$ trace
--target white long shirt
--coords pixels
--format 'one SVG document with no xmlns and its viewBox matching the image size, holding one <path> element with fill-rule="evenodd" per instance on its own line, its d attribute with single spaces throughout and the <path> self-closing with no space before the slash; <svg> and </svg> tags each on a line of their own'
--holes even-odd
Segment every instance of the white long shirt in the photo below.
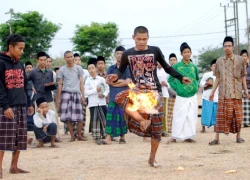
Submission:
<svg viewBox="0 0 250 180">
<path fill-rule="evenodd" d="M 107 97 L 109 93 L 109 87 L 106 83 L 105 79 L 103 77 L 97 76 L 94 78 L 90 76 L 86 81 L 85 84 L 85 96 L 89 97 L 88 98 L 88 106 L 90 107 L 94 107 L 99 105 L 100 106 L 106 105 L 106 99 L 105 97 Z M 99 98 L 98 95 L 99 95 L 97 91 L 97 86 L 99 85 L 102 84 L 104 86 L 102 94 L 105 96 L 104 98 Z"/>
<path fill-rule="evenodd" d="M 165 98 L 169 98 L 168 88 L 169 87 L 168 80 L 169 76 L 162 67 L 161 69 L 157 68 L 157 69 L 157 75 L 160 82 L 161 83 L 163 81 L 167 83 L 168 85 L 168 87 L 166 86 L 161 85 L 162 87 L 162 91 L 164 99 Z"/>
<path fill-rule="evenodd" d="M 204 88 L 205 85 L 207 80 L 210 78 L 214 79 L 213 80 L 214 83 L 216 79 L 217 78 L 213 75 L 213 71 L 205 73 L 204 74 L 200 82 L 200 87 L 203 88 Z M 210 89 L 205 90 L 203 89 L 202 99 L 209 100 L 209 97 L 212 91 L 212 88 Z M 214 100 L 213 100 L 214 102 L 218 102 L 218 88 L 217 88 L 214 95 Z"/>
<path fill-rule="evenodd" d="M 49 124 L 53 123 L 57 124 L 55 117 L 55 112 L 51 110 L 50 109 L 46 115 L 46 119 L 45 117 L 41 118 L 40 116 L 40 112 L 39 114 L 37 111 L 33 117 L 34 123 L 37 128 L 41 128 L 45 125 L 49 125 Z"/>
</svg>

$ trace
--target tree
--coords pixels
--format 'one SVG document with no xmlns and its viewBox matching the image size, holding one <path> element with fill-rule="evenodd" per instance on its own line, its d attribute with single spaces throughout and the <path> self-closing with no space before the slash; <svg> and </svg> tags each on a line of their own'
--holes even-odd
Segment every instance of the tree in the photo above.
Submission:
<svg viewBox="0 0 250 180">
<path fill-rule="evenodd" d="M 214 59 L 216 59 L 224 55 L 223 47 L 213 47 L 209 46 L 211 47 L 202 48 L 199 52 L 198 59 L 198 66 L 200 70 L 200 72 L 204 72 L 210 70 L 210 62 Z M 245 44 L 240 44 L 241 49 L 247 49 L 247 45 Z"/>
<path fill-rule="evenodd" d="M 86 25 L 76 25 L 76 29 L 74 37 L 73 36 L 72 41 L 74 45 L 74 50 L 80 52 L 82 55 L 87 56 L 85 55 L 92 56 L 99 56 L 99 55 L 103 56 L 109 60 L 111 56 L 113 51 L 118 45 L 118 27 L 115 23 L 109 22 L 105 24 L 94 22 L 92 22 L 90 26 Z"/>
<path fill-rule="evenodd" d="M 22 35 L 25 39 L 25 49 L 24 54 L 21 58 L 28 60 L 33 59 L 36 57 L 36 53 L 40 51 L 47 51 L 51 46 L 51 41 L 54 37 L 61 27 L 61 24 L 54 24 L 43 17 L 43 15 L 38 12 L 34 11 L 32 11 L 25 13 L 14 13 L 12 10 L 11 15 L 11 19 L 6 22 L 7 23 L 0 24 L 0 44 L 2 51 L 6 50 L 6 40 L 8 35 L 12 32 L 13 33 Z M 11 28 L 11 32 L 10 31 Z"/>
</svg>

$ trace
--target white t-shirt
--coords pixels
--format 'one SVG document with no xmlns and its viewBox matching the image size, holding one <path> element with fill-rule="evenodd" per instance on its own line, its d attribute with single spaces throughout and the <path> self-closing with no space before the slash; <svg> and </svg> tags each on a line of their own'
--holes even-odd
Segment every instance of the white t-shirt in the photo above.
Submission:
<svg viewBox="0 0 250 180">
<path fill-rule="evenodd" d="M 210 78 L 214 79 L 213 80 L 214 83 L 216 79 L 217 78 L 213 75 L 213 71 L 205 73 L 204 74 L 200 82 L 200 87 L 203 88 L 204 88 L 205 85 L 207 80 Z M 205 90 L 203 89 L 202 99 L 209 100 L 209 97 L 212 91 L 212 88 L 210 89 Z M 213 100 L 214 102 L 218 102 L 218 88 L 217 88 L 214 95 L 214 100 Z"/>
<path fill-rule="evenodd" d="M 34 116 L 33 115 L 34 124 L 37 128 L 41 128 L 45 125 L 49 125 L 49 124 L 53 123 L 57 124 L 57 122 L 55 118 L 55 112 L 51 110 L 50 109 L 46 115 L 46 119 L 44 116 L 44 118 L 40 118 L 40 113 L 36 112 Z"/>
<path fill-rule="evenodd" d="M 168 87 L 162 85 L 161 85 L 162 87 L 162 91 L 164 99 L 165 98 L 169 98 L 168 88 L 169 87 L 168 80 L 169 75 L 167 74 L 163 68 L 159 69 L 158 67 L 157 70 L 157 76 L 159 80 L 160 83 L 163 81 L 167 83 L 168 85 Z"/>
</svg>

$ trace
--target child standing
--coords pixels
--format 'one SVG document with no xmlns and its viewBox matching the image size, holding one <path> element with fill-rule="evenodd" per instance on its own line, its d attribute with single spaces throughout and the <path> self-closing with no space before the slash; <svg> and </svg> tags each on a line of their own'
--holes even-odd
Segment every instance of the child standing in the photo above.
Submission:
<svg viewBox="0 0 250 180">
<path fill-rule="evenodd" d="M 102 144 L 101 140 L 99 139 L 104 138 L 106 138 L 105 127 L 106 129 L 106 114 L 107 112 L 106 99 L 105 99 L 109 93 L 109 87 L 106 83 L 105 79 L 104 78 L 97 75 L 96 63 L 95 59 L 90 59 L 88 63 L 88 70 L 90 74 L 90 77 L 86 80 L 85 85 L 85 95 L 88 96 L 88 104 L 90 111 L 90 124 L 92 124 L 91 130 L 92 132 L 92 136 L 95 140 L 98 145 Z"/>
<path fill-rule="evenodd" d="M 174 77 L 170 76 L 169 81 L 168 81 L 172 88 L 176 91 L 177 95 L 173 113 L 172 139 L 168 142 L 176 142 L 176 140 L 183 140 L 187 142 L 195 142 L 196 130 L 197 108 L 197 96 L 196 94 L 198 90 L 198 79 L 199 81 L 198 73 L 198 69 L 196 65 L 192 63 L 190 58 L 192 54 L 190 46 L 186 43 L 183 43 L 180 48 L 181 54 L 183 56 L 183 60 L 177 63 L 172 67 L 178 72 L 191 79 L 192 83 L 190 84 L 183 84 L 178 81 L 176 81 Z"/>
<path fill-rule="evenodd" d="M 202 97 L 203 100 L 202 105 L 202 115 L 201 120 L 202 128 L 201 132 L 205 132 L 205 126 L 209 127 L 217 125 L 216 124 L 216 117 L 218 105 L 218 90 L 216 90 L 215 95 L 213 101 L 209 101 L 209 97 L 211 93 L 213 87 L 214 81 L 215 83 L 216 77 L 212 74 L 214 74 L 216 63 L 216 59 L 210 63 L 210 67 L 211 71 L 204 74 L 200 82 L 200 87 L 203 88 L 203 92 Z"/>
</svg>

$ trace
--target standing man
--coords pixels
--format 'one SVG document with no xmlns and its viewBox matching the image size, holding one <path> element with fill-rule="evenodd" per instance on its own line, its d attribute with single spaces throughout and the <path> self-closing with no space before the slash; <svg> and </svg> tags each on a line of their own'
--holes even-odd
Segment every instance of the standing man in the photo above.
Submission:
<svg viewBox="0 0 250 180">
<path fill-rule="evenodd" d="M 163 100 L 161 90 L 161 86 L 156 74 L 157 61 L 161 64 L 165 71 L 184 83 L 189 83 L 191 82 L 188 78 L 184 77 L 179 73 L 174 70 L 169 64 L 167 64 L 161 51 L 158 47 L 146 45 L 148 41 L 149 37 L 148 30 L 145 26 L 140 26 L 135 28 L 133 36 L 132 36 L 135 42 L 135 47 L 131 48 L 127 50 L 123 53 L 120 66 L 116 73 L 118 74 L 111 74 L 107 76 L 109 81 L 116 83 L 120 77 L 122 77 L 126 70 L 127 66 L 129 66 L 131 76 L 133 83 L 137 82 L 136 86 L 140 92 L 147 92 L 148 90 L 152 90 L 159 93 L 161 101 L 160 104 L 159 113 L 155 114 L 150 114 L 144 113 L 143 116 L 137 111 L 130 111 L 129 108 L 132 104 L 128 96 L 129 90 L 123 91 L 116 96 L 116 101 L 119 106 L 124 110 L 127 117 L 128 123 L 128 127 L 130 131 L 140 136 L 145 137 L 151 137 L 151 151 L 150 156 L 148 162 L 152 167 L 159 167 L 155 159 L 156 153 L 161 139 L 162 131 L 163 104 Z"/>
<path fill-rule="evenodd" d="M 62 122 L 66 122 L 71 136 L 71 140 L 68 142 L 72 142 L 75 141 L 75 138 L 73 130 L 73 126 L 72 122 L 77 122 L 78 128 L 77 126 L 78 132 L 78 141 L 82 141 L 85 140 L 82 136 L 82 128 L 83 124 L 82 121 L 83 119 L 82 106 L 85 102 L 84 90 L 83 77 L 83 72 L 81 67 L 77 65 L 74 64 L 74 60 L 73 53 L 70 51 L 66 51 L 64 54 L 64 58 L 66 61 L 66 65 L 60 68 L 59 70 L 58 79 L 59 77 L 58 89 L 57 106 L 60 107 L 60 113 L 61 115 L 60 119 Z"/>
<path fill-rule="evenodd" d="M 243 98 L 242 101 L 243 105 L 242 103 L 243 109 L 243 123 L 244 127 L 250 127 L 250 100 L 245 98 Z M 246 80 L 248 91 L 249 94 L 250 90 L 250 66 L 248 51 L 244 49 L 245 50 L 242 50 L 240 54 L 241 56 L 244 60 L 244 61 L 246 68 L 247 75 L 246 76 Z"/>
<path fill-rule="evenodd" d="M 24 50 L 25 46 L 25 42 L 22 36 L 14 34 L 10 34 L 7 39 L 7 52 L 0 53 L 0 178 L 2 178 L 2 166 L 4 154 L 5 151 L 12 151 L 12 159 L 10 168 L 8 172 L 12 174 L 23 173 L 30 173 L 17 167 L 20 151 L 21 150 L 26 150 L 27 146 L 27 130 L 26 107 L 28 104 L 29 113 L 30 115 L 34 113 L 34 110 L 29 97 L 27 97 L 27 93 L 25 93 L 25 89 L 27 82 L 24 66 L 19 60 Z"/>
<path fill-rule="evenodd" d="M 98 56 L 97 59 L 97 64 L 96 64 L 98 76 L 105 78 L 106 73 L 105 72 L 105 58 L 102 56 Z"/>
<path fill-rule="evenodd" d="M 126 121 L 124 117 L 124 112 L 115 101 L 115 96 L 120 92 L 124 90 L 128 89 L 128 85 L 130 82 L 130 76 L 129 69 L 127 68 L 123 76 L 115 83 L 113 83 L 107 80 L 107 82 L 110 88 L 110 97 L 107 111 L 106 120 L 106 131 L 107 137 L 105 141 L 102 141 L 103 144 L 111 144 L 112 140 L 111 138 L 117 137 L 121 136 L 120 137 L 119 143 L 122 144 L 126 143 L 125 138 L 125 134 L 127 134 L 127 128 Z M 119 46 L 115 49 L 115 54 L 116 64 L 113 65 L 108 68 L 107 75 L 116 73 L 117 69 L 120 67 L 121 61 L 121 57 L 124 51 L 125 51 L 125 47 Z"/>
<path fill-rule="evenodd" d="M 248 91 L 246 83 L 246 70 L 243 58 L 233 53 L 234 47 L 234 43 L 232 37 L 225 37 L 223 44 L 225 56 L 218 59 L 216 63 L 215 71 L 214 75 L 216 76 L 216 80 L 212 91 L 209 98 L 211 101 L 214 99 L 214 95 L 217 88 L 219 85 L 219 95 L 218 108 L 216 122 L 216 135 L 214 140 L 208 143 L 211 145 L 215 145 L 219 144 L 219 133 L 225 133 L 227 136 L 230 133 L 236 133 L 236 143 L 243 143 L 244 141 L 240 135 L 241 126 L 243 117 L 242 116 L 243 112 L 242 111 L 242 86 L 243 84 L 244 92 L 247 99 L 249 96 Z"/>
</svg>

